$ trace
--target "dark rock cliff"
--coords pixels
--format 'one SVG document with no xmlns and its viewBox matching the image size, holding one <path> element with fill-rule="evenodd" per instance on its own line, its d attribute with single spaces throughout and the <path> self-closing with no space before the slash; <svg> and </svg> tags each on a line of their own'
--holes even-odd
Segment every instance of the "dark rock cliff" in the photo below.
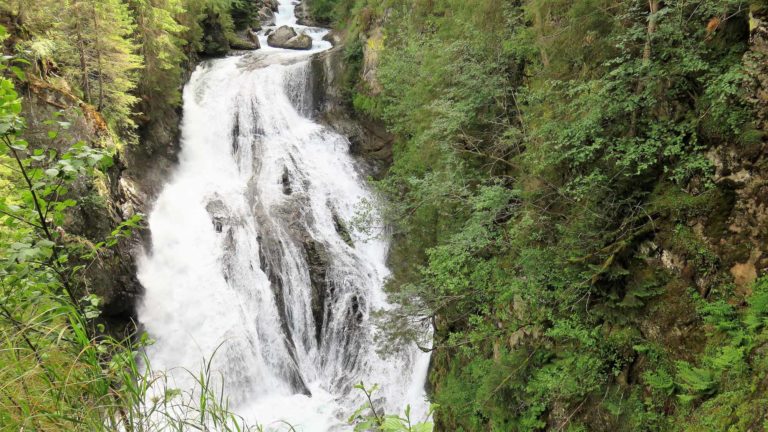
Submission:
<svg viewBox="0 0 768 432">
<path fill-rule="evenodd" d="M 348 65 L 345 59 L 345 47 L 342 36 L 333 32 L 326 37 L 335 45 L 332 49 L 318 54 L 312 58 L 313 98 L 316 113 L 322 121 L 349 139 L 351 144 L 351 152 L 362 160 L 371 168 L 371 172 L 374 177 L 381 177 L 392 162 L 392 146 L 394 142 L 394 136 L 388 132 L 381 121 L 363 116 L 355 112 L 351 105 L 344 80 Z"/>
<path fill-rule="evenodd" d="M 115 149 L 114 164 L 103 176 L 76 182 L 70 193 L 80 204 L 69 213 L 64 228 L 68 235 L 78 236 L 82 241 L 96 243 L 105 240 L 116 226 L 137 214 L 147 214 L 176 162 L 179 144 L 181 109 L 158 101 L 142 100 L 137 108 L 142 114 L 137 132 L 137 142 L 129 144 L 121 142 L 108 127 L 101 113 L 72 94 L 35 77 L 30 77 L 20 88 L 24 97 L 23 114 L 29 125 L 24 135 L 32 147 L 52 147 L 63 152 L 76 142 L 81 141 L 93 147 Z M 103 298 L 103 312 L 100 318 L 110 332 L 116 335 L 130 334 L 135 328 L 136 306 L 144 290 L 137 277 L 137 258 L 152 246 L 148 230 L 140 228 L 130 238 L 119 241 L 115 247 L 103 250 L 81 275 L 85 292 L 79 294 L 95 294 Z M 54 140 L 49 139 L 48 132 L 52 127 L 48 121 L 55 118 L 64 119 L 72 125 L 67 130 L 61 130 Z M 185 82 L 197 62 L 195 58 L 187 64 Z"/>
<path fill-rule="evenodd" d="M 29 126 L 24 135 L 32 147 L 51 147 L 64 152 L 73 144 L 80 141 L 94 147 L 117 148 L 114 165 L 102 176 L 78 181 L 71 187 L 70 194 L 79 201 L 79 205 L 70 212 L 63 228 L 70 235 L 80 236 L 82 241 L 96 243 L 106 239 L 115 227 L 138 213 L 146 213 L 154 188 L 153 181 L 144 178 L 142 171 L 152 171 L 153 166 L 167 159 L 155 157 L 154 162 L 136 163 L 135 156 L 139 149 L 163 147 L 166 142 L 149 141 L 122 149 L 109 130 L 100 113 L 74 96 L 33 77 L 21 88 L 24 96 L 23 113 Z M 103 311 L 102 318 L 109 329 L 117 333 L 130 330 L 130 323 L 135 314 L 135 303 L 143 290 L 136 276 L 135 258 L 143 246 L 143 238 L 140 234 L 129 239 L 122 240 L 113 248 L 102 251 L 82 274 L 86 292 L 80 294 L 96 294 L 103 298 Z M 68 129 L 59 131 L 58 136 L 51 141 L 47 133 L 52 127 L 47 121 L 57 117 L 66 119 L 71 125 Z M 165 119 L 172 123 L 179 119 Z"/>
</svg>

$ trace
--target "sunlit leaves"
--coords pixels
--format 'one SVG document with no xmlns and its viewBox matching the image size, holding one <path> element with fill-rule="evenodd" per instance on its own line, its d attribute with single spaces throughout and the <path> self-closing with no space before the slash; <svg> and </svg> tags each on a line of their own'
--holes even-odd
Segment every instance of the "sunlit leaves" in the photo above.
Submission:
<svg viewBox="0 0 768 432">
<path fill-rule="evenodd" d="M 374 393 L 380 389 L 379 385 L 375 384 L 369 388 L 362 382 L 354 385 L 353 388 L 358 390 L 364 394 L 366 398 L 366 402 L 357 409 L 348 419 L 348 423 L 353 424 L 355 432 L 431 432 L 433 429 L 433 424 L 429 421 L 420 421 L 412 418 L 410 405 L 406 406 L 405 410 L 402 417 L 397 415 L 383 413 L 380 408 L 374 405 Z M 429 418 L 437 407 L 436 405 L 432 405 L 425 417 Z"/>
</svg>

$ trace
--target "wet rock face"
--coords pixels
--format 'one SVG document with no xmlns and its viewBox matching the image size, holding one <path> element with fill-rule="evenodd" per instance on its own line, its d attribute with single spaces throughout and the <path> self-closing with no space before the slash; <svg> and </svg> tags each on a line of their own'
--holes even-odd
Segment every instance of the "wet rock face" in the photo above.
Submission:
<svg viewBox="0 0 768 432">
<path fill-rule="evenodd" d="M 332 49 L 318 54 L 312 60 L 313 97 L 314 107 L 313 111 L 320 114 L 320 120 L 348 138 L 350 142 L 350 150 L 352 154 L 360 158 L 369 169 L 369 174 L 376 178 L 381 178 L 392 163 L 392 149 L 394 138 L 380 121 L 361 117 L 354 112 L 349 103 L 345 92 L 343 78 L 345 73 L 344 48 L 341 38 L 336 34 L 332 32 L 325 38 L 336 46 Z"/>
<path fill-rule="evenodd" d="M 283 173 L 281 177 L 280 182 L 282 185 L 283 193 L 286 195 L 291 195 L 292 193 L 292 189 L 290 177 L 290 174 L 287 168 L 288 167 L 284 167 Z"/>
<path fill-rule="evenodd" d="M 266 27 L 275 25 L 275 16 L 273 11 L 270 7 L 264 6 L 259 10 L 258 15 L 258 20 L 261 26 Z"/>
<path fill-rule="evenodd" d="M 336 231 L 345 243 L 351 247 L 354 247 L 354 243 L 347 227 L 343 220 L 336 211 L 332 211 L 333 217 L 334 227 Z"/>
<path fill-rule="evenodd" d="M 312 48 L 312 41 L 311 37 L 305 34 L 297 34 L 295 30 L 289 26 L 282 26 L 269 35 L 267 41 L 270 46 L 280 48 L 302 50 L 307 50 Z"/>
<path fill-rule="evenodd" d="M 312 313 L 315 323 L 316 332 L 315 336 L 319 345 L 324 324 L 325 310 L 326 300 L 328 296 L 328 275 L 329 259 L 328 254 L 324 246 L 307 235 L 302 244 L 307 260 L 308 265 L 312 291 Z"/>
</svg>

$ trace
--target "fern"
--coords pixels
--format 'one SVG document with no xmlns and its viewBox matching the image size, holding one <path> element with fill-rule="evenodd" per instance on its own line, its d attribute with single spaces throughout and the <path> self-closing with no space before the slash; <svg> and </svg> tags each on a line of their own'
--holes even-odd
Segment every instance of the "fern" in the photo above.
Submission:
<svg viewBox="0 0 768 432">
<path fill-rule="evenodd" d="M 685 361 L 677 361 L 677 375 L 678 385 L 686 392 L 678 397 L 684 402 L 690 402 L 699 398 L 711 396 L 716 393 L 718 384 L 713 372 L 709 369 L 696 367 Z"/>
<path fill-rule="evenodd" d="M 746 315 L 744 321 L 748 329 L 754 332 L 763 328 L 766 324 L 766 320 L 768 320 L 768 277 L 763 277 L 756 282 L 753 287 L 753 295 L 748 299 L 749 307 Z"/>
<path fill-rule="evenodd" d="M 648 371 L 643 374 L 643 379 L 648 386 L 656 393 L 662 394 L 666 396 L 670 396 L 674 393 L 675 385 L 674 377 L 665 370 L 663 369 L 659 369 L 652 371 Z"/>
</svg>

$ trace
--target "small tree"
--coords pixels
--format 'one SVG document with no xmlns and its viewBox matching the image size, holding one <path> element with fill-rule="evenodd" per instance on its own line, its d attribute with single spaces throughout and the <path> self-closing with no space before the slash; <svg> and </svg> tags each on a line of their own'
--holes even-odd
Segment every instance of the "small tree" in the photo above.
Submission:
<svg viewBox="0 0 768 432">
<path fill-rule="evenodd" d="M 132 37 L 136 29 L 132 15 L 126 4 L 119 0 L 73 0 L 64 5 L 65 17 L 60 24 L 61 34 L 71 40 L 71 46 L 75 48 L 78 66 L 76 81 L 80 82 L 84 100 L 98 108 L 116 126 L 121 130 L 131 129 L 134 125 L 131 119 L 132 108 L 138 100 L 132 93 L 138 82 L 138 71 L 142 64 L 142 59 L 137 53 L 138 48 Z M 73 58 L 65 58 L 65 62 L 72 62 Z"/>
</svg>

